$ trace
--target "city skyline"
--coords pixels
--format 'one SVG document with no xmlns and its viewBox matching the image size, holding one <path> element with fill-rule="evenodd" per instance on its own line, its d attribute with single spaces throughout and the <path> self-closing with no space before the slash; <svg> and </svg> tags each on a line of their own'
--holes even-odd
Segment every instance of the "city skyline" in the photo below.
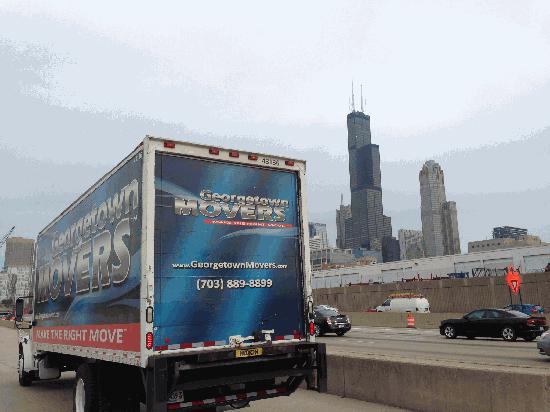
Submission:
<svg viewBox="0 0 550 412">
<path fill-rule="evenodd" d="M 449 194 L 458 204 L 462 249 L 469 241 L 489 237 L 491 227 L 506 223 L 529 228 L 530 232 L 550 241 L 550 225 L 544 205 L 550 201 L 550 185 L 544 167 L 550 160 L 550 123 L 546 114 L 550 96 L 550 27 L 544 23 L 550 11 L 547 5 L 532 3 L 480 10 L 472 5 L 447 5 L 435 2 L 403 8 L 387 5 L 352 4 L 349 8 L 317 4 L 314 19 L 305 27 L 299 13 L 313 10 L 302 4 L 281 39 L 277 31 L 264 30 L 270 23 L 261 18 L 251 22 L 262 36 L 246 36 L 242 24 L 225 24 L 217 17 L 205 23 L 200 33 L 192 28 L 205 7 L 196 5 L 185 16 L 186 25 L 174 20 L 166 21 L 161 8 L 152 11 L 134 2 L 135 21 L 124 20 L 125 4 L 80 8 L 46 1 L 34 7 L 13 2 L 0 6 L 0 56 L 3 62 L 0 79 L 5 114 L 0 141 L 0 172 L 7 177 L 0 200 L 3 215 L 0 232 L 4 233 L 15 224 L 17 236 L 33 237 L 72 199 L 113 166 L 120 156 L 129 152 L 146 133 L 233 148 L 278 153 L 308 160 L 308 206 L 311 219 L 326 222 L 330 241 L 335 241 L 334 209 L 348 186 L 346 146 L 341 145 L 351 77 L 368 81 L 364 89 L 377 143 L 383 147 L 384 207 L 395 228 L 420 228 L 416 172 L 424 161 L 430 158 L 443 163 L 453 190 Z M 142 24 L 163 20 L 162 29 L 143 39 Z M 520 198 L 530 205 L 527 213 L 518 210 L 507 199 Z M 244 22 L 229 6 L 224 6 L 224 17 Z M 502 167 L 519 161 L 529 158 L 530 168 Z M 408 27 L 411 34 L 404 43 L 396 28 Z M 95 141 L 84 150 L 75 149 L 82 141 Z M 479 64 L 473 73 L 469 62 L 473 55 Z M 217 51 L 211 55 L 197 52 L 208 48 Z M 472 31 L 458 30 L 467 22 Z M 320 61 L 324 70 L 316 70 L 315 61 Z M 233 46 L 227 43 L 229 38 L 238 40 Z M 117 96 L 105 92 L 117 88 Z M 243 58 L 250 62 L 242 70 Z M 519 58 L 510 60 L 511 52 Z"/>
</svg>

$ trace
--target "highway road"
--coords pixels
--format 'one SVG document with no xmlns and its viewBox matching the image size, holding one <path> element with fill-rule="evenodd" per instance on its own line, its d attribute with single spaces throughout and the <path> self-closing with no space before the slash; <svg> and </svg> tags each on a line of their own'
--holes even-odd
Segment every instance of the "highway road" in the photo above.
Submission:
<svg viewBox="0 0 550 412">
<path fill-rule="evenodd" d="M 17 380 L 17 337 L 16 330 L 0 327 L 0 412 L 72 412 L 72 388 L 74 381 L 74 373 L 64 373 L 61 379 L 48 382 L 36 382 L 30 387 L 20 387 Z M 301 411 L 330 412 L 337 410 L 341 412 L 397 412 L 405 410 L 324 394 L 308 391 L 300 390 L 289 397 L 283 397 L 260 401 L 251 404 L 250 408 L 243 409 L 244 412 L 275 412 L 297 410 Z M 146 410 L 142 406 L 142 411 Z"/>
<path fill-rule="evenodd" d="M 530 368 L 550 370 L 550 357 L 540 356 L 536 347 L 536 341 L 528 342 L 519 339 L 515 342 L 506 342 L 500 339 L 478 338 L 471 340 L 460 338 L 449 340 L 440 335 L 438 330 L 426 329 L 386 328 L 380 327 L 353 327 L 344 337 L 329 334 L 317 339 L 326 343 L 328 352 L 341 352 L 391 356 L 394 359 L 410 360 L 445 361 L 481 365 L 492 365 L 519 368 Z"/>
</svg>

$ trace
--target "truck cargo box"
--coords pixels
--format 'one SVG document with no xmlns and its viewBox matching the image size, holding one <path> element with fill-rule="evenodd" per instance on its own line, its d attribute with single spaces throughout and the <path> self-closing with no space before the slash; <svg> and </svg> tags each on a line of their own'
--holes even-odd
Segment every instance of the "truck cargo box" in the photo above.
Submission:
<svg viewBox="0 0 550 412">
<path fill-rule="evenodd" d="M 237 342 L 270 340 L 274 342 L 309 340 L 307 312 L 311 305 L 307 240 L 302 189 L 306 166 L 299 161 L 146 137 L 143 144 L 84 194 L 42 231 L 37 238 L 33 340 L 39 350 L 76 354 L 146 367 L 149 356 L 164 352 L 216 347 L 230 347 Z"/>
</svg>

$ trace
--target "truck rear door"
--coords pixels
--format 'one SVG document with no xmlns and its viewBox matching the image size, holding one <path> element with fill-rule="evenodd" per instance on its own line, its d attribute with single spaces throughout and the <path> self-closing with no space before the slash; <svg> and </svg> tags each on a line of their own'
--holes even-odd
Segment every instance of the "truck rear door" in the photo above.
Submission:
<svg viewBox="0 0 550 412">
<path fill-rule="evenodd" d="M 195 158 L 157 152 L 155 159 L 155 291 L 154 348 L 159 350 L 226 345 L 232 335 L 250 336 L 261 330 L 274 330 L 273 339 L 295 339 L 305 335 L 302 260 L 301 253 L 299 180 L 297 172 Z"/>
</svg>

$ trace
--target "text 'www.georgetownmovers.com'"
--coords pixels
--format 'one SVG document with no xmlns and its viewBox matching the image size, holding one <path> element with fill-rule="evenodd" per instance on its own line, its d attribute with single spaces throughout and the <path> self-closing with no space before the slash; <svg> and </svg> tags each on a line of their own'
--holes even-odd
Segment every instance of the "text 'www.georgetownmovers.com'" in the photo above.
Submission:
<svg viewBox="0 0 550 412">
<path fill-rule="evenodd" d="M 212 270 L 227 269 L 286 269 L 288 265 L 284 264 L 278 264 L 271 262 L 203 262 L 193 261 L 189 263 L 173 263 L 172 265 L 174 269 L 208 269 Z"/>
</svg>

